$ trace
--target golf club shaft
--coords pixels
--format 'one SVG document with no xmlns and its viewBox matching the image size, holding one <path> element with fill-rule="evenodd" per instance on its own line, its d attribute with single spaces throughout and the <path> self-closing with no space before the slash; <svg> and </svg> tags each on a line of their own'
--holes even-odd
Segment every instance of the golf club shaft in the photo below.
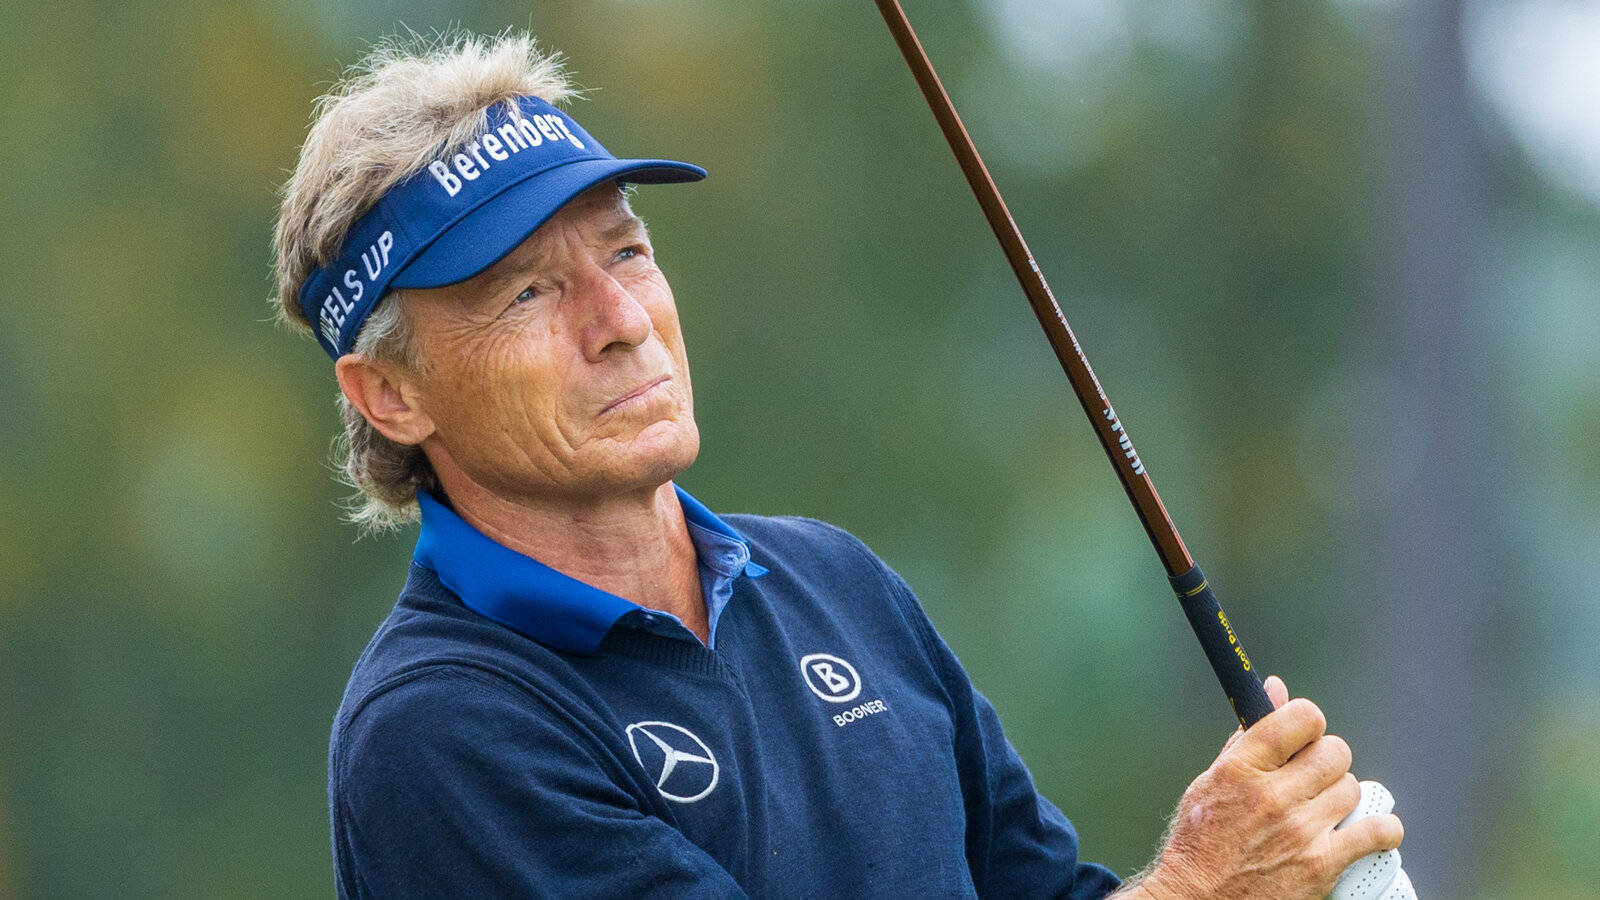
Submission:
<svg viewBox="0 0 1600 900">
<path fill-rule="evenodd" d="M 1246 728 L 1273 710 L 1272 704 L 1204 576 L 1191 557 L 1163 505 L 1141 461 L 1073 333 L 910 24 L 897 0 L 875 0 L 1009 261 L 1076 394 L 1166 570 L 1180 602 L 1239 720 Z"/>
</svg>

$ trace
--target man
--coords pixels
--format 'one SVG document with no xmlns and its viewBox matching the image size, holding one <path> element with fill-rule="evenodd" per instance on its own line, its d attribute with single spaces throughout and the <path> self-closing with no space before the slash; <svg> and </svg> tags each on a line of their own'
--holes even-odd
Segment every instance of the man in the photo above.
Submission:
<svg viewBox="0 0 1600 900">
<path fill-rule="evenodd" d="M 715 515 L 671 482 L 699 453 L 687 359 L 671 289 L 620 184 L 699 180 L 705 172 L 684 162 L 617 159 L 554 103 L 568 94 L 561 71 L 523 35 L 457 39 L 423 52 L 386 48 L 324 100 L 287 190 L 276 237 L 283 316 L 312 332 L 335 362 L 345 413 L 344 470 L 363 495 L 355 520 L 378 527 L 421 517 L 414 562 L 398 603 L 358 661 L 332 730 L 328 790 L 338 889 L 343 896 L 1106 896 L 1120 887 L 1111 871 L 1079 860 L 1070 822 L 1038 793 L 989 706 L 929 622 L 906 584 L 854 537 L 813 519 Z M 1268 683 L 1280 710 L 1232 741 L 1185 793 L 1159 861 L 1119 894 L 1131 897 L 1321 897 L 1349 861 L 1400 842 L 1400 821 L 1386 815 L 1333 831 L 1358 800 L 1346 745 L 1325 733 L 1320 711 Z"/>
</svg>

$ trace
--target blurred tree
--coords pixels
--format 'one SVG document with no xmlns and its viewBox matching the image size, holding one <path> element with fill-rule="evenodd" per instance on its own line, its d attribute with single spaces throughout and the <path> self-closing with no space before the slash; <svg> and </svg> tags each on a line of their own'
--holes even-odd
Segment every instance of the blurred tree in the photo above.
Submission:
<svg viewBox="0 0 1600 900">
<path fill-rule="evenodd" d="M 1365 734 L 1360 764 L 1392 787 L 1407 825 L 1405 864 L 1423 895 L 1460 897 L 1480 888 L 1491 829 L 1471 828 L 1469 823 L 1490 821 L 1508 772 L 1496 767 L 1515 735 L 1510 686 L 1517 678 L 1515 614 L 1508 601 L 1517 584 L 1500 527 L 1506 403 L 1494 388 L 1495 337 L 1482 310 L 1486 230 L 1494 191 L 1469 103 L 1461 37 L 1462 0 L 1417 0 L 1398 9 L 1384 38 L 1386 86 L 1381 94 L 1388 131 L 1388 180 L 1381 226 L 1386 248 L 1380 326 L 1372 333 L 1374 357 L 1384 360 L 1386 390 L 1373 400 L 1362 432 L 1372 454 L 1387 461 L 1369 490 L 1382 501 L 1373 508 L 1369 569 L 1348 583 L 1379 601 L 1370 661 L 1373 714 L 1356 724 Z"/>
</svg>

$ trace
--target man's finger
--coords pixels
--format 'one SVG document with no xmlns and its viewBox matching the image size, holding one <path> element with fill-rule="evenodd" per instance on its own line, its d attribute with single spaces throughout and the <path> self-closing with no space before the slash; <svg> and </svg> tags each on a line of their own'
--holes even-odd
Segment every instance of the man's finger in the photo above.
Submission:
<svg viewBox="0 0 1600 900">
<path fill-rule="evenodd" d="M 1361 797 L 1361 789 L 1358 781 L 1353 774 L 1347 772 L 1306 803 L 1306 813 L 1311 821 L 1316 824 L 1319 830 L 1332 828 L 1347 817 L 1359 804 Z"/>
<path fill-rule="evenodd" d="M 1281 770 L 1280 776 L 1301 797 L 1308 799 L 1317 796 L 1349 774 L 1352 757 L 1348 744 L 1339 736 L 1326 734 L 1296 753 Z"/>
<path fill-rule="evenodd" d="M 1401 845 L 1404 834 L 1404 827 L 1398 816 L 1391 813 L 1363 818 L 1332 832 L 1331 837 L 1333 858 L 1340 871 L 1361 858 L 1370 854 L 1397 848 Z"/>
<path fill-rule="evenodd" d="M 1286 686 L 1282 679 L 1275 675 L 1265 678 L 1264 687 L 1275 709 L 1288 701 L 1288 694 Z M 1226 753 L 1244 736 L 1244 729 L 1240 727 L 1235 729 L 1225 742 L 1221 752 Z"/>
<path fill-rule="evenodd" d="M 1234 749 L 1246 762 L 1263 771 L 1280 769 L 1296 752 L 1323 735 L 1326 725 L 1325 716 L 1315 704 L 1303 698 L 1297 698 L 1285 704 L 1247 730 Z"/>
</svg>

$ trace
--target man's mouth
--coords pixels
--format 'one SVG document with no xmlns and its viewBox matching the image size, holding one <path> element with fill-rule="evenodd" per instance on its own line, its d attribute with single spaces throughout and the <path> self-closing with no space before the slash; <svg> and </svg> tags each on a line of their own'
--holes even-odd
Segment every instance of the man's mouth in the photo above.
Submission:
<svg viewBox="0 0 1600 900">
<path fill-rule="evenodd" d="M 618 410 L 637 401 L 641 401 L 658 387 L 671 379 L 671 375 L 663 375 L 618 398 L 601 410 L 601 415 Z"/>
</svg>

